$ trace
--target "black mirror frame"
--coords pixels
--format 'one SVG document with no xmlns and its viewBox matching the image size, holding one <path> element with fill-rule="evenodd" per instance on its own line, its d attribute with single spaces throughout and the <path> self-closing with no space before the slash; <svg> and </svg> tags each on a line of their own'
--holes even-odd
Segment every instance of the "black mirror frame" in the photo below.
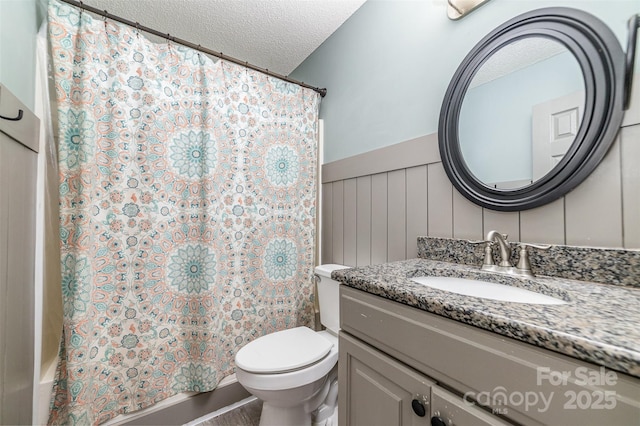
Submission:
<svg viewBox="0 0 640 426">
<path fill-rule="evenodd" d="M 592 15 L 578 9 L 555 7 L 535 10 L 518 16 L 499 26 L 481 40 L 464 59 L 456 71 L 445 94 L 441 110 L 438 129 L 440 155 L 445 170 L 450 180 L 459 192 L 472 202 L 486 208 L 501 211 L 519 211 L 537 207 L 556 200 L 576 187 L 596 168 L 614 141 L 622 123 L 625 75 L 625 56 L 617 39 L 607 25 Z M 585 87 L 585 104 L 583 118 L 575 140 L 560 163 L 545 176 L 528 186 L 511 190 L 502 190 L 490 187 L 481 182 L 470 172 L 461 153 L 458 131 L 458 121 L 465 94 L 476 72 L 493 53 L 505 45 L 523 38 L 536 36 L 548 38 L 564 45 L 574 55 L 582 70 Z"/>
</svg>

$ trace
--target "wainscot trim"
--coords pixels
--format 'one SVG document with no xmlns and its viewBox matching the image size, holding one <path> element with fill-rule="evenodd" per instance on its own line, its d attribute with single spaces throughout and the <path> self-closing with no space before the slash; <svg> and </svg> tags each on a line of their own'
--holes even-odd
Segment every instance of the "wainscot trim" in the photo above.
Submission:
<svg viewBox="0 0 640 426">
<path fill-rule="evenodd" d="M 440 157 L 438 145 L 438 137 L 437 132 L 403 142 L 325 164 L 322 167 L 322 183 L 326 183 L 363 176 L 440 162 Z"/>
</svg>

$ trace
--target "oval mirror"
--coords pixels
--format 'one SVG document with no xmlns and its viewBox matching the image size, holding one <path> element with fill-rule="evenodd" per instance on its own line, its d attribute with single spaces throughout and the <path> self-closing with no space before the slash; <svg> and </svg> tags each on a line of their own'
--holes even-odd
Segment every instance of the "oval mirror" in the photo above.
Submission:
<svg viewBox="0 0 640 426">
<path fill-rule="evenodd" d="M 584 79 L 579 64 L 571 52 L 560 43 L 545 37 L 528 37 L 516 41 L 495 52 L 479 69 L 471 81 L 462 103 L 458 125 L 459 141 L 462 157 L 473 176 L 482 183 L 494 188 L 511 189 L 529 185 L 546 175 L 560 162 L 575 139 L 584 108 Z"/>
<path fill-rule="evenodd" d="M 606 25 L 593 16 L 581 11 L 565 8 L 546 8 L 520 15 L 497 28 L 479 42 L 463 61 L 454 75 L 444 98 L 439 125 L 439 145 L 444 168 L 455 187 L 466 197 L 477 204 L 494 210 L 515 211 L 536 207 L 559 198 L 575 187 L 591 173 L 607 152 L 617 133 L 623 118 L 624 55 L 616 38 Z"/>
</svg>

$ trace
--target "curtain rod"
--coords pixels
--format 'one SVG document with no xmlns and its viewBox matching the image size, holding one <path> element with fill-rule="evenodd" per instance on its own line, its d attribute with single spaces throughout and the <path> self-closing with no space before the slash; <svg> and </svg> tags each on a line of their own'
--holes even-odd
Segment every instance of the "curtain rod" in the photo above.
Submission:
<svg viewBox="0 0 640 426">
<path fill-rule="evenodd" d="M 295 80 L 283 75 L 276 73 L 230 56 L 226 55 L 221 52 L 214 51 L 176 37 L 158 31 L 140 24 L 109 13 L 105 10 L 101 10 L 85 4 L 81 1 L 71 0 L 60 0 L 60 1 L 109 19 L 143 31 L 190 48 L 236 64 L 265 74 L 306 88 L 311 89 L 320 94 L 321 97 L 325 97 L 327 92 L 327 88 L 320 88 L 312 86 L 300 81 Z"/>
</svg>

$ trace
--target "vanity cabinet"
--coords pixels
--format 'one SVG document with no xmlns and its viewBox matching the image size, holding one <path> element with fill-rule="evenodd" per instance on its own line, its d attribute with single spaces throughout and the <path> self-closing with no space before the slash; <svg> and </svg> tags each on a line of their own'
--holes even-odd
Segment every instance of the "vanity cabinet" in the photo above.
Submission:
<svg viewBox="0 0 640 426">
<path fill-rule="evenodd" d="M 342 334 L 340 340 L 340 388 L 339 393 L 341 400 L 339 413 L 341 425 L 385 426 L 396 425 L 459 425 L 507 425 L 497 418 L 472 405 L 465 403 L 462 398 L 439 387 L 433 380 L 364 343 L 346 334 Z"/>
<path fill-rule="evenodd" d="M 500 425 L 512 423 L 530 425 L 623 425 L 640 424 L 640 379 L 607 369 L 468 325 L 352 288 L 341 286 L 340 314 L 341 320 L 339 372 L 339 421 L 341 426 L 398 425 Z M 424 406 L 424 416 L 418 416 L 411 404 Z"/>
</svg>

